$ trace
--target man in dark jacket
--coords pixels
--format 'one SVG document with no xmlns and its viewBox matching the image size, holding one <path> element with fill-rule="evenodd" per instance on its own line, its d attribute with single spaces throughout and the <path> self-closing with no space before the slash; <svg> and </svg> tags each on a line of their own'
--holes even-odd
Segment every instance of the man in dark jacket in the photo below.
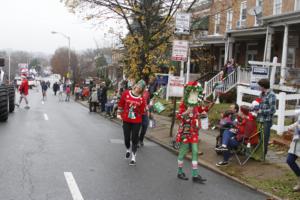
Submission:
<svg viewBox="0 0 300 200">
<path fill-rule="evenodd" d="M 105 82 L 102 82 L 100 87 L 101 89 L 100 97 L 100 101 L 99 101 L 101 105 L 101 112 L 105 112 L 105 105 L 107 102 L 107 88 Z"/>
<path fill-rule="evenodd" d="M 56 96 L 58 89 L 59 91 L 59 86 L 57 82 L 55 82 L 53 86 L 53 90 L 55 95 Z"/>
</svg>

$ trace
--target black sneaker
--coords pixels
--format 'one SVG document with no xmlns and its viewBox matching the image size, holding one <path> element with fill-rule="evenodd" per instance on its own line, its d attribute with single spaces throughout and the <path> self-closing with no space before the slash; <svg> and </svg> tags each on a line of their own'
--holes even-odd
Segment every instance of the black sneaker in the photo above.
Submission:
<svg viewBox="0 0 300 200">
<path fill-rule="evenodd" d="M 136 165 L 136 161 L 135 160 L 131 160 L 129 164 L 131 166 L 135 166 Z"/>
<path fill-rule="evenodd" d="M 205 184 L 203 183 L 207 180 L 203 178 L 199 175 L 195 177 L 192 177 L 192 181 L 196 183 L 203 184 Z"/>
<path fill-rule="evenodd" d="M 188 180 L 188 177 L 186 177 L 185 173 L 180 173 L 182 174 L 177 174 L 177 177 L 182 180 Z"/>
<path fill-rule="evenodd" d="M 221 161 L 217 163 L 216 162 L 216 166 L 220 167 L 221 166 L 227 166 L 229 163 L 226 161 Z"/>
<path fill-rule="evenodd" d="M 129 159 L 130 157 L 130 152 L 126 152 L 125 157 L 125 159 Z"/>
<path fill-rule="evenodd" d="M 223 146 L 220 146 L 214 149 L 219 152 L 228 151 L 228 148 Z"/>
</svg>

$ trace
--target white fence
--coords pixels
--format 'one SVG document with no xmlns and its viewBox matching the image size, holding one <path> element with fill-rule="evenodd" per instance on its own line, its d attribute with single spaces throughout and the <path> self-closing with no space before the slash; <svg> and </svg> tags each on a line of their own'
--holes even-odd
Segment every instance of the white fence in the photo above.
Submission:
<svg viewBox="0 0 300 200">
<path fill-rule="evenodd" d="M 278 132 L 276 133 L 282 136 L 283 132 L 287 131 L 287 126 L 285 126 L 285 117 L 294 116 L 295 114 L 295 109 L 287 110 L 286 109 L 287 101 L 294 100 L 298 102 L 300 101 L 300 94 L 286 94 L 285 92 L 281 92 L 275 95 L 278 103 L 278 108 L 276 111 L 275 116 L 277 116 L 277 124 L 272 126 L 273 131 L 274 130 Z M 250 106 L 252 104 L 251 103 L 243 101 L 243 94 L 247 94 L 255 96 L 259 96 L 260 95 L 260 91 L 255 90 L 251 90 L 250 88 L 246 86 L 238 85 L 237 88 L 237 104 L 240 105 L 246 105 Z"/>
</svg>

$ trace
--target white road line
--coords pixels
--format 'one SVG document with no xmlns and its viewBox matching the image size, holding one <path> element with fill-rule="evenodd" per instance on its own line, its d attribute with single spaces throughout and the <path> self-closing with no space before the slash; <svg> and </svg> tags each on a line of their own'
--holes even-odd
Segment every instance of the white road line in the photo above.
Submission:
<svg viewBox="0 0 300 200">
<path fill-rule="evenodd" d="M 44 113 L 44 118 L 47 122 L 49 120 L 48 115 Z"/>
<path fill-rule="evenodd" d="M 77 184 L 71 172 L 64 172 L 64 175 L 68 185 L 70 191 L 73 198 L 73 200 L 84 200 L 80 192 Z"/>
</svg>

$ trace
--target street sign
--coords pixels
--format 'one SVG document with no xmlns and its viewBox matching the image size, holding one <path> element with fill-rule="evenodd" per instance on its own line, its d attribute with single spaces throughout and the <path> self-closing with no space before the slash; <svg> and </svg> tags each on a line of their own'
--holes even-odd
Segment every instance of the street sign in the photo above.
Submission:
<svg viewBox="0 0 300 200">
<path fill-rule="evenodd" d="M 186 61 L 187 59 L 188 49 L 189 45 L 188 41 L 184 40 L 175 40 L 173 41 L 172 54 L 172 58 L 170 58 L 174 61 Z"/>
<path fill-rule="evenodd" d="M 259 90 L 258 81 L 261 79 L 269 79 L 269 67 L 263 67 L 254 65 L 250 67 L 252 67 L 250 82 L 250 88 L 254 90 Z"/>
<path fill-rule="evenodd" d="M 175 20 L 175 34 L 182 34 L 189 35 L 190 33 L 190 24 L 191 14 L 189 13 L 177 13 Z"/>
<path fill-rule="evenodd" d="M 170 75 L 169 80 L 168 88 L 169 92 L 169 96 L 172 97 L 183 97 L 184 87 L 184 77 L 174 76 Z"/>
</svg>

